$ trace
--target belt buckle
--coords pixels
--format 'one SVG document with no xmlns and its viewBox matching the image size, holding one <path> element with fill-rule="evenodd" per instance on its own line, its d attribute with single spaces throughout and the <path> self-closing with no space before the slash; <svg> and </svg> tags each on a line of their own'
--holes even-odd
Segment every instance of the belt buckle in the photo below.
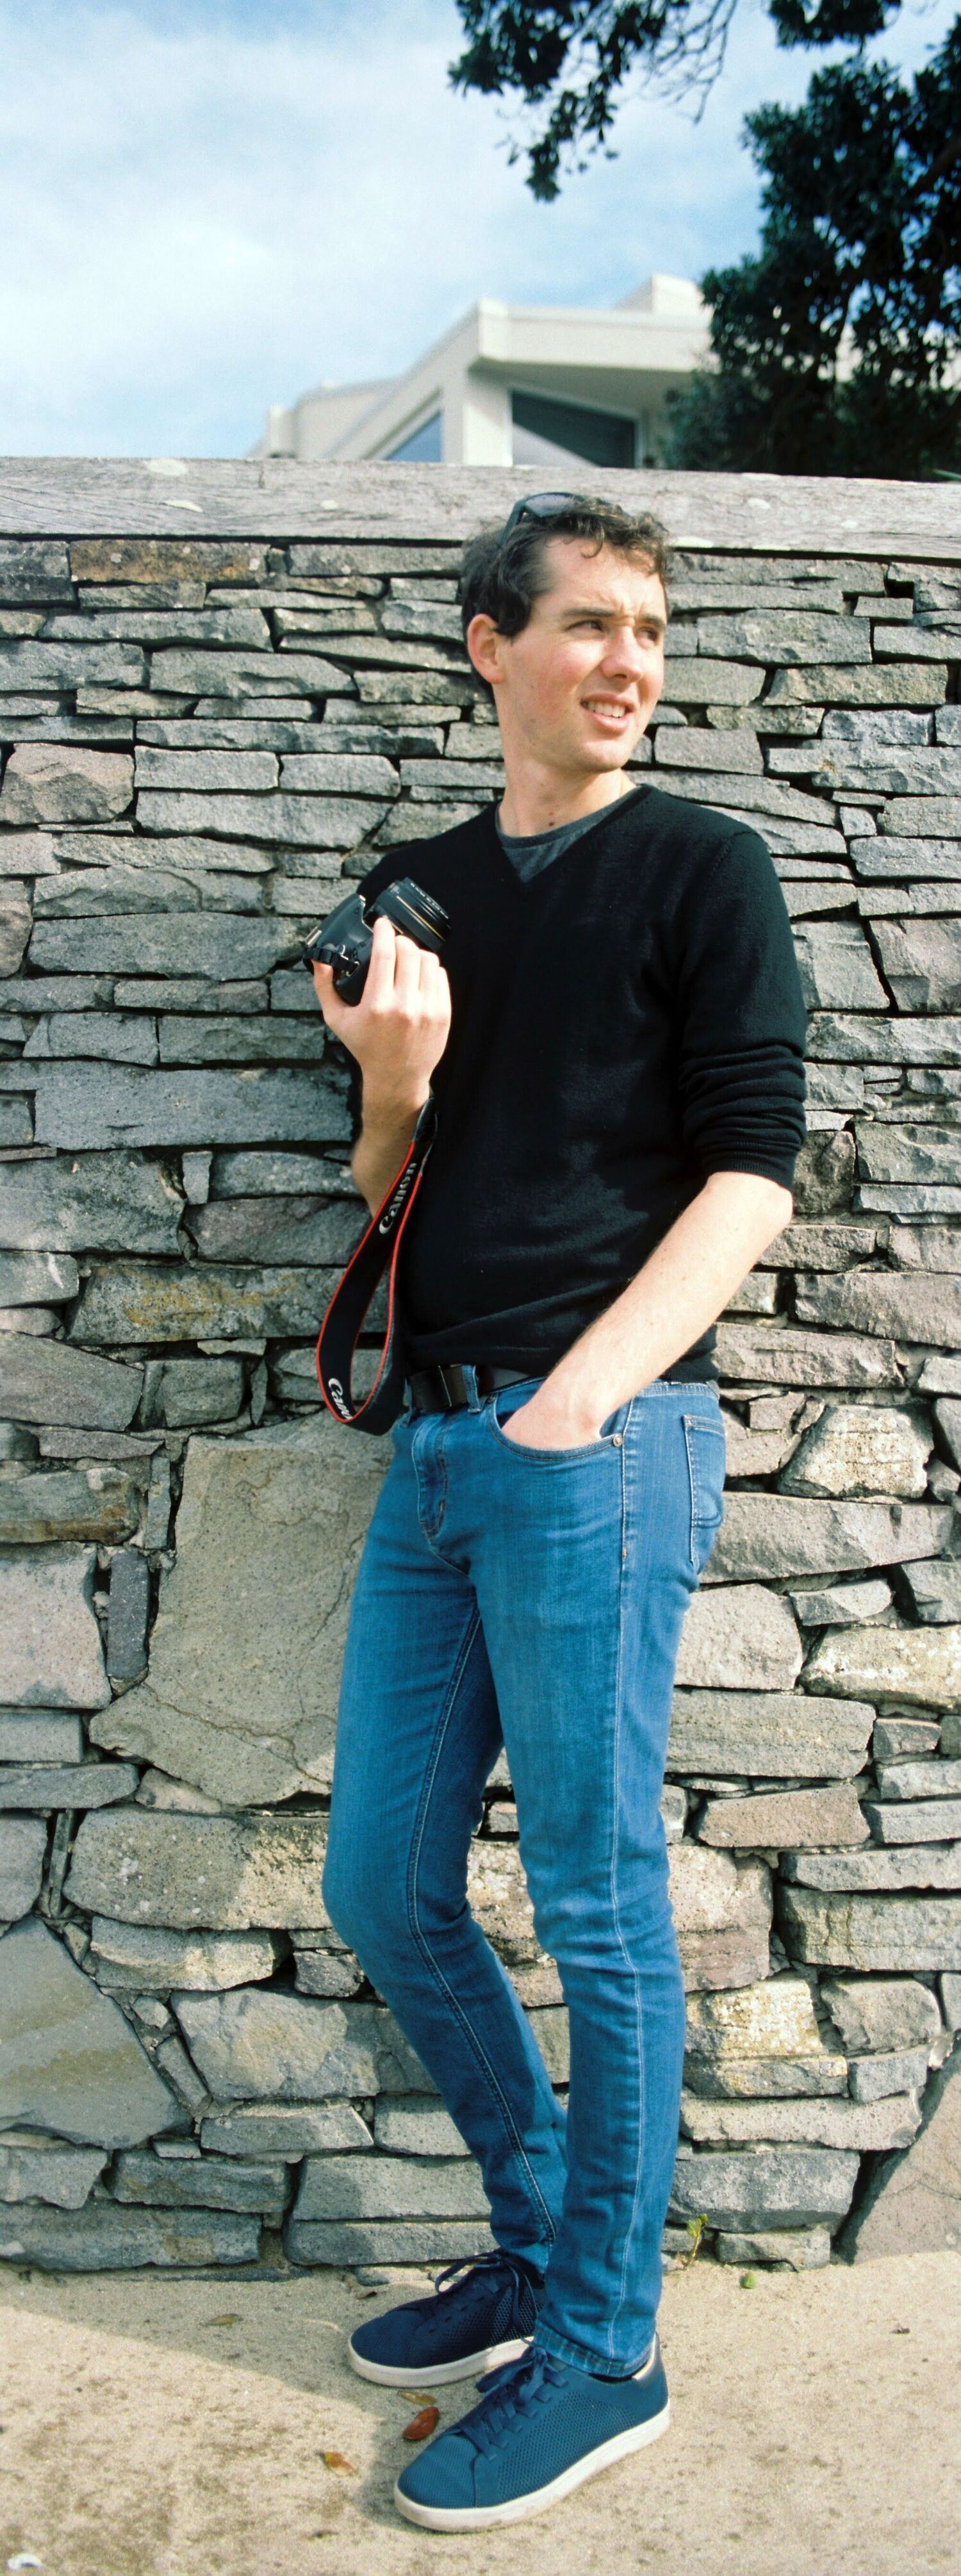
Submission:
<svg viewBox="0 0 961 2576">
<path fill-rule="evenodd" d="M 460 1364 L 438 1364 L 439 1374 L 448 1402 L 448 1409 L 456 1409 L 467 1404 L 468 1398 L 463 1369 Z"/>
</svg>

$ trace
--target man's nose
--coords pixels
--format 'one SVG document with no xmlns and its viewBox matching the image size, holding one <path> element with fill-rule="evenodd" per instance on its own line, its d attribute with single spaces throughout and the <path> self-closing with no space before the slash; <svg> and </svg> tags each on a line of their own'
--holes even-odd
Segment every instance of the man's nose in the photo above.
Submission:
<svg viewBox="0 0 961 2576">
<path fill-rule="evenodd" d="M 640 677 L 645 667 L 643 651 L 632 626 L 626 625 L 609 632 L 601 667 L 607 676 L 634 679 Z"/>
</svg>

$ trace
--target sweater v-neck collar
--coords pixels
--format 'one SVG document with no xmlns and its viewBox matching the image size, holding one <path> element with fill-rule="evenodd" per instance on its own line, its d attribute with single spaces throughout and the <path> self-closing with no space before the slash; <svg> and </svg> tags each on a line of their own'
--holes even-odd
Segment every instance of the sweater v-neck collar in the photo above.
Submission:
<svg viewBox="0 0 961 2576">
<path fill-rule="evenodd" d="M 591 826 L 527 878 L 520 875 L 509 853 L 504 847 L 496 820 L 501 798 L 495 798 L 487 809 L 485 817 L 489 839 L 493 842 L 499 861 L 521 894 L 527 894 L 585 848 L 593 844 L 595 833 L 627 810 L 633 808 L 651 792 L 651 782 L 644 778 L 625 795 L 599 811 Z M 507 837 L 532 842 L 544 839 L 546 834 Z"/>
</svg>

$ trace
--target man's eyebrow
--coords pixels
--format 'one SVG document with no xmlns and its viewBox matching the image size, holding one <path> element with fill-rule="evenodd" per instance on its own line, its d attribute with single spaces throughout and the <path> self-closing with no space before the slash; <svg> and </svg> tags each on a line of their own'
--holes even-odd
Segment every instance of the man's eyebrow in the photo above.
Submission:
<svg viewBox="0 0 961 2576">
<path fill-rule="evenodd" d="M 608 622 L 620 622 L 621 612 L 614 608 L 606 608 L 594 602 L 566 606 L 561 613 L 565 620 L 575 620 L 590 617 Z M 645 623 L 662 633 L 666 631 L 667 620 L 654 610 L 640 610 L 633 623 Z"/>
</svg>

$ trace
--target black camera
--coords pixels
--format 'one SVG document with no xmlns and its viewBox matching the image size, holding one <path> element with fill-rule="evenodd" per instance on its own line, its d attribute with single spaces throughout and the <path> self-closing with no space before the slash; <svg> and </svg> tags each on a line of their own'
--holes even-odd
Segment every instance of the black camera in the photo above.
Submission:
<svg viewBox="0 0 961 2576">
<path fill-rule="evenodd" d="M 450 925 L 447 911 L 408 877 L 387 886 L 367 904 L 359 889 L 345 897 L 307 937 L 303 950 L 304 964 L 327 963 L 333 968 L 334 986 L 340 998 L 350 1005 L 360 1000 L 365 984 L 372 948 L 372 923 L 379 915 L 389 918 L 397 930 L 440 957 Z"/>
</svg>

